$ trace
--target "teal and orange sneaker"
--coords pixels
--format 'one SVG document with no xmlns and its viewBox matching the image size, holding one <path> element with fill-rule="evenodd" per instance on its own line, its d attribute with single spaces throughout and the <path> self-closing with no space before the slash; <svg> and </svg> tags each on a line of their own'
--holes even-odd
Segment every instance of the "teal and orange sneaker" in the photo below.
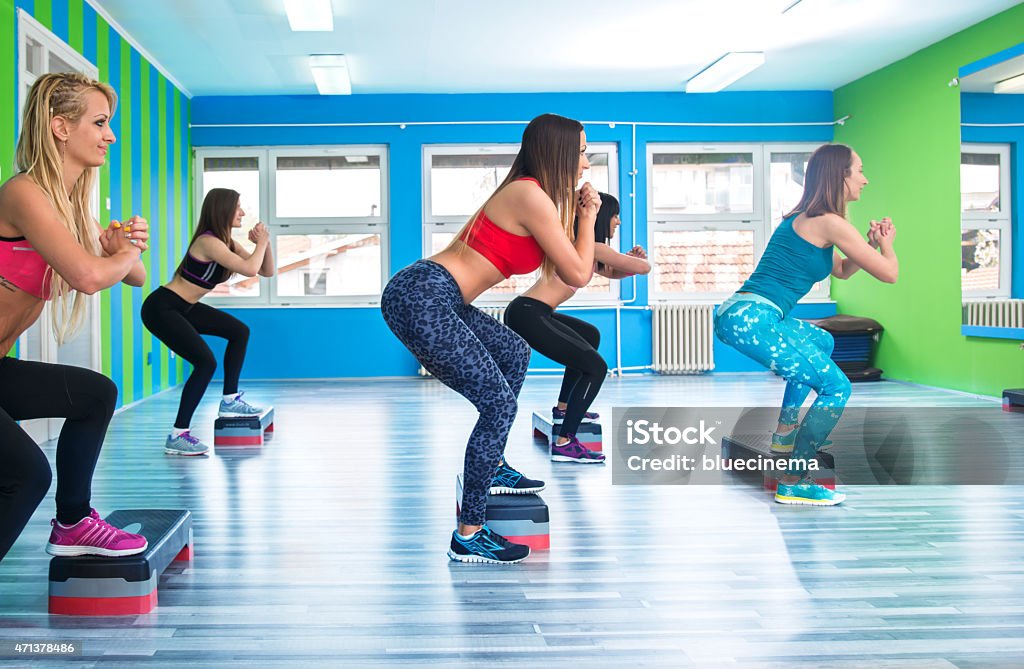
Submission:
<svg viewBox="0 0 1024 669">
<path fill-rule="evenodd" d="M 801 479 L 793 484 L 785 484 L 780 481 L 777 486 L 775 497 L 777 503 L 793 505 L 832 506 L 840 504 L 846 499 L 846 494 L 834 491 L 805 479 Z"/>
<path fill-rule="evenodd" d="M 794 449 L 798 428 L 793 430 L 781 436 L 777 431 L 772 433 L 770 449 L 773 453 L 791 453 Z"/>
</svg>

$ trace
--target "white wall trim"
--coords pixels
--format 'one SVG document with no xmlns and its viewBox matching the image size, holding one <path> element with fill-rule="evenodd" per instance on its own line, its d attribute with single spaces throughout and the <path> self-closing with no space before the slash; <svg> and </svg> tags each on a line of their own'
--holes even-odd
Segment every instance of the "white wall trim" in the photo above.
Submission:
<svg viewBox="0 0 1024 669">
<path fill-rule="evenodd" d="M 96 12 L 106 20 L 109 25 L 113 28 L 153 66 L 167 79 L 173 84 L 190 99 L 193 97 L 192 93 L 178 80 L 149 52 L 126 30 L 114 19 L 108 11 L 101 6 L 99 0 L 85 0 Z"/>
</svg>

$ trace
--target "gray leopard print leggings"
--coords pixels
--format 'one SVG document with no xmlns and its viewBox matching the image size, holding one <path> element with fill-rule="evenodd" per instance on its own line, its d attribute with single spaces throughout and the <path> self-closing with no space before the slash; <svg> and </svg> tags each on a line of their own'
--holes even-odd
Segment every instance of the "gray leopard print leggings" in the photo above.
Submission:
<svg viewBox="0 0 1024 669">
<path fill-rule="evenodd" d="M 381 300 L 381 310 L 387 325 L 423 366 L 436 378 L 469 400 L 480 413 L 466 448 L 464 467 L 464 488 L 460 521 L 467 525 L 483 525 L 486 513 L 486 497 L 494 474 L 503 454 L 507 438 L 518 409 L 517 399 L 529 364 L 530 348 L 522 338 L 500 322 L 471 305 L 465 304 L 456 281 L 442 265 L 422 259 L 397 273 L 385 287 Z"/>
</svg>

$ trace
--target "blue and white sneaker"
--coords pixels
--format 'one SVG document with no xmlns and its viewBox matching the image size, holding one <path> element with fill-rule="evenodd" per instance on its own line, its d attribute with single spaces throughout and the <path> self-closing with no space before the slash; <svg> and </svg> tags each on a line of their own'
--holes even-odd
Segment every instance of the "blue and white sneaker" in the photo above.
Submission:
<svg viewBox="0 0 1024 669">
<path fill-rule="evenodd" d="M 188 430 L 176 437 L 168 435 L 165 445 L 165 453 L 170 455 L 189 456 L 198 456 L 206 454 L 210 448 L 197 438 L 191 435 Z"/>
<path fill-rule="evenodd" d="M 792 484 L 785 484 L 779 481 L 775 497 L 775 501 L 782 504 L 795 505 L 831 506 L 841 504 L 846 498 L 846 494 L 834 491 L 805 479 L 802 479 Z"/>
<path fill-rule="evenodd" d="M 546 486 L 543 481 L 529 479 L 513 468 L 504 459 L 499 465 L 493 477 L 489 491 L 491 495 L 504 494 L 532 494 L 542 491 Z"/>
<path fill-rule="evenodd" d="M 249 404 L 242 399 L 244 392 L 239 392 L 232 400 L 226 401 L 222 399 L 219 409 L 219 417 L 240 417 L 257 416 L 263 413 L 263 408 L 254 406 Z"/>
<path fill-rule="evenodd" d="M 486 524 L 467 540 L 462 538 L 454 531 L 448 553 L 449 558 L 454 561 L 499 564 L 511 564 L 520 562 L 530 554 L 530 549 L 527 545 L 515 544 L 495 533 Z"/>
</svg>

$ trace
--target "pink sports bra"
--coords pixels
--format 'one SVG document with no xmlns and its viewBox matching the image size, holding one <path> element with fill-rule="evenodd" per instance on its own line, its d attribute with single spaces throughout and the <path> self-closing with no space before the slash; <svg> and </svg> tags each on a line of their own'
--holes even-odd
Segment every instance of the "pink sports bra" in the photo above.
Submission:
<svg viewBox="0 0 1024 669">
<path fill-rule="evenodd" d="M 44 300 L 49 300 L 51 296 L 51 288 L 50 281 L 52 274 L 52 270 L 41 256 L 24 237 L 0 237 L 0 276 L 27 293 Z"/>
</svg>

